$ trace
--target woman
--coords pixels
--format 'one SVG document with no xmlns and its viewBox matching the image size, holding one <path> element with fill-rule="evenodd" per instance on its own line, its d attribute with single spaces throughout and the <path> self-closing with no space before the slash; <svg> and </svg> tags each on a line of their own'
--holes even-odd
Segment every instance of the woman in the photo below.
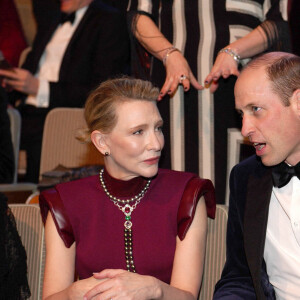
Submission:
<svg viewBox="0 0 300 300">
<path fill-rule="evenodd" d="M 134 57 L 143 57 L 138 46 L 140 44 L 155 57 L 152 62 L 148 61 L 145 66 L 151 67 L 151 81 L 161 87 L 160 100 L 165 95 L 169 95 L 172 99 L 165 98 L 157 105 L 166 124 L 164 133 L 166 140 L 165 153 L 160 166 L 179 170 L 197 173 L 206 178 L 214 179 L 216 190 L 217 201 L 223 204 L 225 196 L 227 149 L 227 128 L 240 127 L 240 119 L 234 108 L 233 88 L 236 78 L 229 75 L 238 75 L 238 63 L 230 54 L 235 53 L 237 58 L 249 58 L 268 49 L 279 49 L 278 46 L 287 46 L 289 33 L 286 19 L 286 0 L 276 0 L 272 1 L 260 0 L 249 1 L 239 0 L 186 0 L 131 0 L 129 10 L 131 30 L 135 38 L 137 53 Z M 140 59 L 135 59 L 136 63 L 133 69 L 140 76 L 146 76 L 139 72 Z M 217 91 L 213 95 L 207 90 L 202 90 L 200 83 L 210 88 L 211 92 Z M 228 48 L 232 51 L 218 53 L 220 50 Z"/>
<path fill-rule="evenodd" d="M 205 247 L 207 221 L 204 199 L 208 208 L 208 215 L 213 216 L 215 207 L 213 187 L 211 181 L 201 179 L 195 174 L 158 169 L 158 164 L 164 143 L 164 138 L 161 130 L 163 122 L 156 106 L 156 101 L 159 91 L 148 82 L 136 79 L 123 78 L 105 81 L 89 96 L 85 108 L 85 116 L 88 128 L 81 136 L 81 140 L 90 140 L 104 157 L 105 166 L 100 175 L 58 185 L 55 190 L 43 192 L 40 198 L 41 211 L 45 225 L 47 255 L 46 260 L 43 299 L 131 299 L 196 299 L 198 294 L 201 281 Z M 80 280 L 73 282 L 75 270 Z"/>
</svg>

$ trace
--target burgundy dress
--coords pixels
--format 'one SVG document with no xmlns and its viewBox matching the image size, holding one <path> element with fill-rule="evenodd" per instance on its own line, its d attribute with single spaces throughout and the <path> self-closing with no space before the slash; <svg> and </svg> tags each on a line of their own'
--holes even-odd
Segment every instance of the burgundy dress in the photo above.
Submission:
<svg viewBox="0 0 300 300">
<path fill-rule="evenodd" d="M 76 270 L 80 280 L 92 276 L 92 272 L 98 272 L 107 268 L 126 269 L 124 246 L 124 228 L 125 216 L 106 195 L 100 183 L 98 175 L 57 185 L 56 189 L 42 192 L 40 198 L 40 204 L 42 216 L 45 223 L 49 209 L 52 215 L 58 231 L 66 246 L 70 247 L 76 240 Z M 214 217 L 215 208 L 214 189 L 210 180 L 201 179 L 195 174 L 160 169 L 157 176 L 152 180 L 148 191 L 132 213 L 133 255 L 137 273 L 151 275 L 167 283 L 170 282 L 177 236 L 183 239 L 193 219 L 197 202 L 203 194 L 205 198 L 209 216 Z M 126 199 L 139 193 L 145 185 L 146 180 L 140 177 L 135 178 L 129 181 L 114 180 L 105 170 L 104 180 L 110 193 L 118 197 Z"/>
</svg>

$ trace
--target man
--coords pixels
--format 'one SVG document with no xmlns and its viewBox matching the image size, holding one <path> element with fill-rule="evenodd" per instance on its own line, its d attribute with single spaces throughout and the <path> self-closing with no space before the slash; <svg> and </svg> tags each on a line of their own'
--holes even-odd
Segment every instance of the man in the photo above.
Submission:
<svg viewBox="0 0 300 300">
<path fill-rule="evenodd" d="M 235 94 L 236 108 L 241 114 L 243 119 L 242 134 L 250 140 L 255 148 L 256 155 L 242 162 L 232 169 L 230 181 L 231 190 L 227 234 L 227 260 L 220 280 L 216 285 L 214 299 L 228 299 L 232 300 L 243 299 L 298 299 L 300 294 L 300 167 L 300 57 L 291 54 L 278 52 L 272 52 L 263 55 L 249 63 L 239 76 L 235 86 Z"/>
<path fill-rule="evenodd" d="M 27 152 L 27 180 L 37 182 L 39 174 L 39 167 L 43 126 L 46 115 L 49 110 L 56 107 L 82 107 L 90 91 L 102 81 L 124 72 L 127 65 L 128 55 L 128 39 L 125 18 L 114 9 L 97 0 L 60 0 L 60 6 L 61 14 L 56 16 L 48 26 L 42 26 L 38 32 L 32 48 L 22 68 L 16 68 L 11 71 L 0 70 L 0 75 L 8 77 L 2 82 L 5 87 L 20 92 L 19 94 L 13 93 L 11 97 L 20 110 L 22 117 L 22 128 L 21 145 Z M 16 99 L 23 99 L 21 103 Z"/>
</svg>

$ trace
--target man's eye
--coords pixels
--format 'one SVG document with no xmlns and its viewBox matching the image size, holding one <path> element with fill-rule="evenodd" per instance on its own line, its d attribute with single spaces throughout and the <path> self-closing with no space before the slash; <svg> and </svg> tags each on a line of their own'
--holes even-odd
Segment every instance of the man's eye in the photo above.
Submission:
<svg viewBox="0 0 300 300">
<path fill-rule="evenodd" d="M 257 112 L 262 109 L 259 107 L 253 106 L 252 108 L 253 112 Z"/>
<path fill-rule="evenodd" d="M 139 135 L 142 134 L 143 130 L 138 130 L 132 133 L 135 135 Z"/>
<path fill-rule="evenodd" d="M 156 131 L 157 131 L 161 132 L 163 128 L 162 126 L 158 126 L 156 129 Z"/>
</svg>

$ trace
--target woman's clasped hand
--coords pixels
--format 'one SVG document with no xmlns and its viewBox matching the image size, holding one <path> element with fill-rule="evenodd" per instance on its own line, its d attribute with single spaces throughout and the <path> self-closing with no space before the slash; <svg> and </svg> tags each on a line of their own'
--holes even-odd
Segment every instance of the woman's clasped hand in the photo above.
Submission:
<svg viewBox="0 0 300 300">
<path fill-rule="evenodd" d="M 84 300 L 88 300 L 125 299 L 159 299 L 162 293 L 159 287 L 159 282 L 154 277 L 143 275 L 136 274 L 120 269 L 108 269 L 98 273 L 94 273 L 94 278 L 104 280 L 99 284 L 94 287 L 88 292 L 84 296 Z"/>
</svg>

